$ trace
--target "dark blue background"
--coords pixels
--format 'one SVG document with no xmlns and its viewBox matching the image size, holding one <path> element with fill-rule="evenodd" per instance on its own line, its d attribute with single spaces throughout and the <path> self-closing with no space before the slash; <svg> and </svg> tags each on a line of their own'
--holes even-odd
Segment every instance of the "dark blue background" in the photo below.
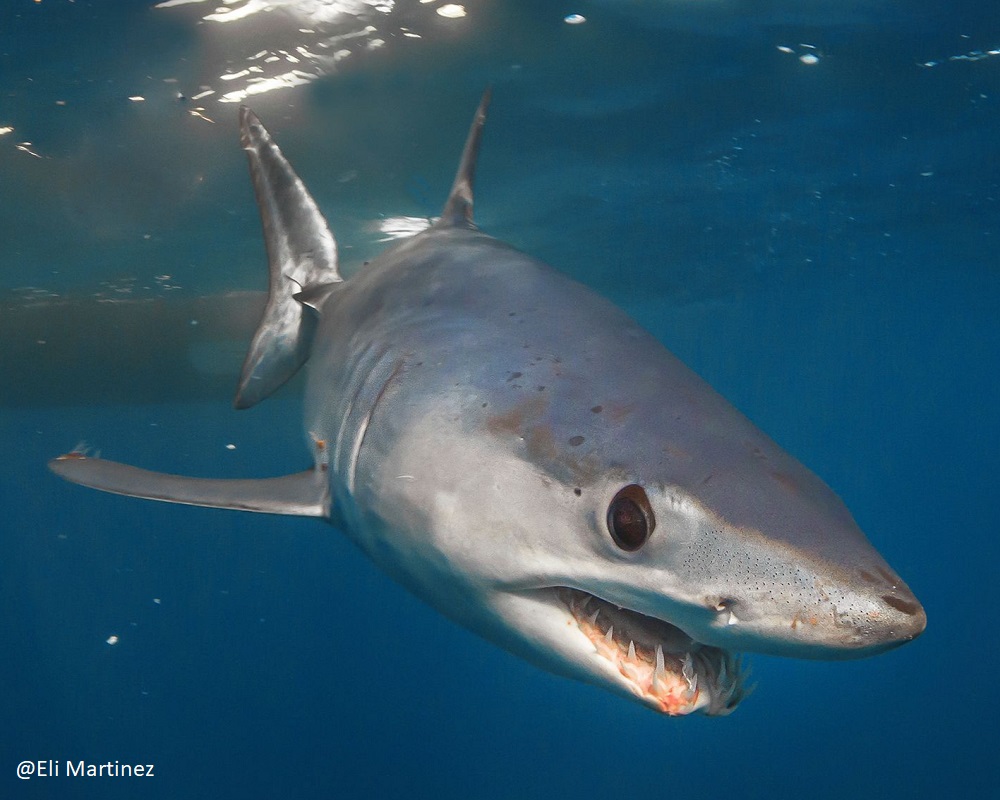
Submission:
<svg viewBox="0 0 1000 800">
<path fill-rule="evenodd" d="M 318 522 L 182 508 L 84 492 L 47 474 L 45 460 L 85 439 L 107 456 L 162 470 L 220 476 L 284 474 L 306 464 L 296 386 L 247 413 L 229 409 L 242 345 L 193 332 L 183 341 L 136 305 L 128 336 L 106 338 L 107 297 L 150 298 L 169 307 L 236 289 L 264 289 L 264 258 L 255 209 L 236 137 L 235 106 L 199 100 L 213 124 L 191 114 L 188 97 L 301 23 L 280 9 L 239 26 L 200 21 L 210 7 L 9 0 L 0 9 L 0 124 L 16 128 L 0 139 L 0 436 L 7 456 L 0 470 L 0 763 L 6 796 L 293 797 L 581 797 L 905 798 L 996 794 L 996 597 L 1000 273 L 997 266 L 1000 57 L 949 58 L 1000 47 L 1000 17 L 993 3 L 910 3 L 469 2 L 469 17 L 447 22 L 413 1 L 374 18 L 387 45 L 357 50 L 320 81 L 251 99 L 326 211 L 350 266 L 379 248 L 371 223 L 383 216 L 435 214 L 445 197 L 472 109 L 484 84 L 496 86 L 476 187 L 479 224 L 613 297 L 791 452 L 825 478 L 928 609 L 928 632 L 914 644 L 868 661 L 825 664 L 753 657 L 758 689 L 730 718 L 670 720 L 592 688 L 548 676 L 446 622 L 381 575 L 336 531 Z M 155 779 L 15 779 L 20 759 L 156 762 Z M 128 367 L 107 367 L 115 350 L 140 354 Z M 815 45 L 818 64 L 801 63 L 802 43 Z M 184 352 L 185 371 L 155 354 Z M 588 17 L 581 27 L 561 22 L 572 11 Z M 79 343 L 50 355 L 55 341 Z"/>
</svg>

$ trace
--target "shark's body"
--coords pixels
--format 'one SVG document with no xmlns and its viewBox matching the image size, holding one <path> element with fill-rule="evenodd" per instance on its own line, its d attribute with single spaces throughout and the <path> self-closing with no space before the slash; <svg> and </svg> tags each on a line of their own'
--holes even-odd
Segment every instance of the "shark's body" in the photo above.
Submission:
<svg viewBox="0 0 1000 800">
<path fill-rule="evenodd" d="M 745 694 L 735 650 L 838 659 L 872 654 L 912 639 L 925 628 L 925 612 L 906 586 L 877 553 L 830 488 L 780 448 L 617 307 L 576 282 L 480 231 L 472 224 L 472 177 L 486 106 L 486 97 L 475 118 L 450 198 L 439 222 L 379 257 L 346 282 L 339 277 L 334 239 L 312 199 L 255 116 L 244 109 L 241 120 L 271 262 L 270 300 L 245 365 L 235 405 L 246 407 L 269 395 L 309 359 L 304 428 L 315 466 L 300 475 L 260 481 L 214 481 L 163 475 L 73 453 L 50 462 L 57 474 L 108 491 L 175 502 L 327 518 L 344 530 L 385 571 L 448 616 L 506 648 L 554 672 L 602 685 L 667 713 L 727 713 Z"/>
</svg>

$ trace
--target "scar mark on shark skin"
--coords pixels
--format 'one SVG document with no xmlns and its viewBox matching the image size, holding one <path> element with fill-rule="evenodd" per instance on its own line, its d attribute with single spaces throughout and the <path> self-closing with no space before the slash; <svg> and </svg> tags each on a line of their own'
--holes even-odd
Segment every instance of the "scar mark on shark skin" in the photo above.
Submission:
<svg viewBox="0 0 1000 800">
<path fill-rule="evenodd" d="M 324 472 L 328 471 L 329 457 L 326 440 L 322 438 L 314 431 L 310 431 L 310 437 L 314 445 L 314 469 Z"/>
</svg>

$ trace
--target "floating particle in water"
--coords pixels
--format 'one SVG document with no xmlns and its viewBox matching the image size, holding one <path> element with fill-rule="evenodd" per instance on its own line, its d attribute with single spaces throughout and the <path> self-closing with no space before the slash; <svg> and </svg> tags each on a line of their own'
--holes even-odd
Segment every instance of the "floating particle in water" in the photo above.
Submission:
<svg viewBox="0 0 1000 800">
<path fill-rule="evenodd" d="M 29 142 L 23 142 L 15 145 L 16 149 L 26 153 L 37 159 L 41 159 L 43 157 L 31 149 L 33 143 Z"/>
<path fill-rule="evenodd" d="M 586 18 L 582 15 L 573 13 L 566 16 L 563 21 L 567 24 L 573 25 L 577 25 L 586 22 Z"/>
<path fill-rule="evenodd" d="M 225 446 L 227 450 L 234 450 L 236 449 L 236 445 L 232 443 L 229 443 L 225 445 Z"/>
<path fill-rule="evenodd" d="M 118 644 L 119 640 L 118 635 L 112 634 L 107 638 L 106 643 L 112 646 Z"/>
<path fill-rule="evenodd" d="M 214 123 L 215 121 L 207 116 L 203 113 L 206 109 L 202 107 L 187 110 L 189 114 L 210 123 Z"/>
<path fill-rule="evenodd" d="M 798 60 L 805 65 L 814 65 L 819 62 L 821 55 L 815 45 L 804 43 L 799 43 L 796 48 L 788 45 L 776 45 L 776 49 L 781 53 L 793 55 L 799 52 Z"/>
<path fill-rule="evenodd" d="M 466 16 L 466 10 L 464 6 L 457 4 L 446 4 L 436 9 L 437 14 L 443 17 L 452 19 L 464 17 Z"/>
</svg>

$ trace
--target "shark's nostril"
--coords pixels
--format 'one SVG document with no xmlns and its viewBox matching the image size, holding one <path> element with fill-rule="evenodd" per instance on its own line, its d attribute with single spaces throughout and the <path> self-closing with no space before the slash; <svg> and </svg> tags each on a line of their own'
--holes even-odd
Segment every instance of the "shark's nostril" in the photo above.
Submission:
<svg viewBox="0 0 1000 800">
<path fill-rule="evenodd" d="M 887 605 L 907 615 L 914 616 L 920 613 L 922 609 L 919 603 L 915 601 L 911 601 L 889 595 L 882 595 L 881 598 Z"/>
</svg>

